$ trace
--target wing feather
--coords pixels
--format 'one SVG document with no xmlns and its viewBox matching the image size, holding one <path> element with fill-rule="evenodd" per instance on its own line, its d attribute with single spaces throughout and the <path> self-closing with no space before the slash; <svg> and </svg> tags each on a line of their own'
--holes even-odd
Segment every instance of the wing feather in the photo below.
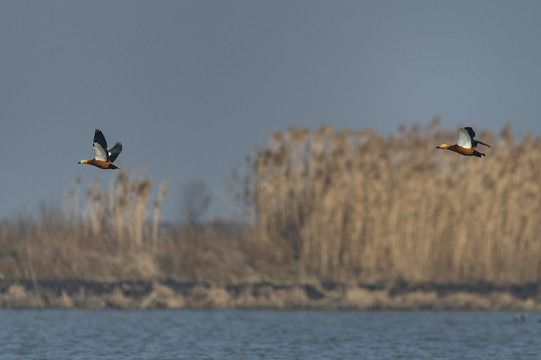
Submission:
<svg viewBox="0 0 541 360">
<path fill-rule="evenodd" d="M 459 138 L 457 142 L 457 145 L 464 148 L 471 149 L 472 147 L 472 137 L 475 136 L 475 132 L 474 134 L 472 127 L 467 127 L 465 128 L 460 128 L 458 132 L 459 134 Z"/>
<path fill-rule="evenodd" d="M 115 161 L 118 156 L 121 152 L 123 148 L 122 144 L 120 142 L 116 142 L 116 143 L 109 151 L 109 160 L 111 163 Z"/>
<path fill-rule="evenodd" d="M 101 130 L 97 129 L 95 131 L 93 146 L 94 151 L 96 160 L 107 161 L 108 161 L 107 143 L 105 138 Z"/>
<path fill-rule="evenodd" d="M 487 144 L 483 142 L 478 140 L 474 140 L 474 144 L 477 145 L 477 144 L 481 144 L 490 148 L 490 145 Z"/>
<path fill-rule="evenodd" d="M 465 127 L 464 130 L 466 130 L 471 138 L 473 139 L 476 135 L 476 134 L 473 129 L 472 127 Z"/>
</svg>

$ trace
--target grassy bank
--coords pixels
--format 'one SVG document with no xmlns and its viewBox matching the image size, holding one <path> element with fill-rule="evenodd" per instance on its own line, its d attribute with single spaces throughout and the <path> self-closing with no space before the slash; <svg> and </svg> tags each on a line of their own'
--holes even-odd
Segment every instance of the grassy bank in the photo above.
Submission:
<svg viewBox="0 0 541 360">
<path fill-rule="evenodd" d="M 522 286 L 506 286 L 500 287 L 488 284 L 478 284 L 467 286 L 428 284 L 412 286 L 405 284 L 397 284 L 388 288 L 363 284 L 299 284 L 279 285 L 267 283 L 211 284 L 200 282 L 178 282 L 173 280 L 98 282 L 73 279 L 66 280 L 20 281 L 0 281 L 0 308 L 56 308 L 69 309 L 73 308 L 92 309 L 227 309 L 328 309 L 363 310 L 541 310 L 541 301 L 538 284 L 529 284 Z"/>
</svg>

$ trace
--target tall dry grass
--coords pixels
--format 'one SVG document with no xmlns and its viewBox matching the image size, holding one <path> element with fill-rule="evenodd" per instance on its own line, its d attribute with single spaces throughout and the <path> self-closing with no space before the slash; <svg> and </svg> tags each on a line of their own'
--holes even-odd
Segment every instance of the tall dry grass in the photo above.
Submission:
<svg viewBox="0 0 541 360">
<path fill-rule="evenodd" d="M 245 279 L 259 279 L 256 268 L 264 268 L 273 251 L 259 245 L 251 230 L 245 226 L 216 220 L 205 225 L 197 226 L 189 222 L 173 224 L 160 221 L 160 208 L 168 189 L 163 183 L 157 190 L 153 190 L 152 178 L 139 176 L 136 172 L 123 171 L 111 176 L 110 186 L 104 190 L 97 181 L 86 187 L 79 177 L 63 205 L 59 207 L 44 203 L 40 205 L 37 215 L 22 213 L 0 221 L 0 279 L 72 279 L 96 280 L 100 281 L 129 280 L 174 279 L 184 281 L 225 282 L 229 283 Z M 250 258 L 256 253 L 257 259 Z"/>
<path fill-rule="evenodd" d="M 437 118 L 429 127 L 402 128 L 399 136 L 383 137 L 370 130 L 345 130 L 337 132 L 328 126 L 315 130 L 290 128 L 270 135 L 266 146 L 248 158 L 246 178 L 236 173 L 236 184 L 230 188 L 237 203 L 247 205 L 248 223 L 241 224 L 217 220 L 195 226 L 189 223 L 166 224 L 160 221 L 160 206 L 167 193 L 166 185 L 153 190 L 153 179 L 124 171 L 112 176 L 109 188 L 101 189 L 97 182 L 86 188 L 78 180 L 62 208 L 43 204 L 37 216 L 22 214 L 0 221 L 0 277 L 15 279 L 75 278 L 99 280 L 172 278 L 177 280 L 231 283 L 243 281 L 304 282 L 313 280 L 342 282 L 387 283 L 396 281 L 469 284 L 481 281 L 497 284 L 521 284 L 541 281 L 541 139 L 527 136 L 516 144 L 509 125 L 498 135 L 479 130 L 478 138 L 492 145 L 485 158 L 467 158 L 449 151 L 435 149 L 441 142 L 454 143 L 457 137 L 456 130 L 440 131 Z"/>
<path fill-rule="evenodd" d="M 423 130 L 418 126 L 408 129 L 402 128 L 399 136 L 385 138 L 369 130 L 336 132 L 329 126 L 314 130 L 290 128 L 284 133 L 271 133 L 266 148 L 260 150 L 253 162 L 255 178 L 248 193 L 253 198 L 257 224 L 262 240 L 289 247 L 289 254 L 299 267 L 299 273 L 318 278 L 339 281 L 386 282 L 391 281 L 468 283 L 482 281 L 497 283 L 539 282 L 541 273 L 541 139 L 528 136 L 516 145 L 508 125 L 499 136 L 481 130 L 476 137 L 492 145 L 484 159 L 464 157 L 449 151 L 434 149 L 441 143 L 455 144 L 457 137 L 456 131 L 441 132 L 437 120 Z"/>
<path fill-rule="evenodd" d="M 89 278 L 108 279 L 122 277 L 127 278 L 150 277 L 158 273 L 152 254 L 156 247 L 159 218 L 159 207 L 167 189 L 164 185 L 159 188 L 154 205 L 154 212 L 149 212 L 149 204 L 152 194 L 152 180 L 123 171 L 111 179 L 110 187 L 102 191 L 97 180 L 86 189 L 82 189 L 81 178 L 77 179 L 75 186 L 69 190 L 69 196 L 61 208 L 47 204 L 41 204 L 37 215 L 22 213 L 9 220 L 4 220 L 0 226 L 0 254 L 5 253 L 0 262 L 0 275 L 9 278 Z"/>
</svg>

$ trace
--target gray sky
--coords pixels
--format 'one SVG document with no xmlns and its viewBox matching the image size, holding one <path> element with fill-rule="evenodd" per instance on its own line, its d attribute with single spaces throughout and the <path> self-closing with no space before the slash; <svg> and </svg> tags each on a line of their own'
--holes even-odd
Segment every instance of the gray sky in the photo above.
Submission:
<svg viewBox="0 0 541 360">
<path fill-rule="evenodd" d="M 340 128 L 363 129 L 369 127 L 382 134 L 396 134 L 399 124 L 427 124 L 437 115 L 443 116 L 442 129 L 454 129 L 461 123 L 498 132 L 510 121 L 516 134 L 541 134 L 541 1 L 251 1 L 132 1 L 0 1 L 0 138 L 2 169 L 0 173 L 0 217 L 8 217 L 20 211 L 33 211 L 41 201 L 58 203 L 79 174 L 87 183 L 97 178 L 107 188 L 112 173 L 76 162 L 91 157 L 94 128 L 102 129 L 110 145 L 120 140 L 125 147 L 116 164 L 128 171 L 137 166 L 157 184 L 166 179 L 170 191 L 162 207 L 167 220 L 178 220 L 181 184 L 198 179 L 204 180 L 214 193 L 212 215 L 222 216 L 225 206 L 219 202 L 224 177 L 247 155 L 254 145 L 264 145 L 267 134 L 291 126 L 317 128 L 327 123 Z"/>
</svg>

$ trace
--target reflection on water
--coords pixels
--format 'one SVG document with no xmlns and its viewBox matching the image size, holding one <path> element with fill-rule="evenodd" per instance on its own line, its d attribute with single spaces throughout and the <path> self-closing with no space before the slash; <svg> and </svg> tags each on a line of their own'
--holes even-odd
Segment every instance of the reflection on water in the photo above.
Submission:
<svg viewBox="0 0 541 360">
<path fill-rule="evenodd" d="M 200 311 L 181 310 L 175 311 L 156 310 L 148 311 L 18 310 L 0 310 L 1 359 L 259 359 L 503 359 L 541 359 L 541 313 L 530 312 L 524 321 L 516 321 L 512 312 L 406 312 L 290 311 L 245 311 L 240 310 Z"/>
</svg>

